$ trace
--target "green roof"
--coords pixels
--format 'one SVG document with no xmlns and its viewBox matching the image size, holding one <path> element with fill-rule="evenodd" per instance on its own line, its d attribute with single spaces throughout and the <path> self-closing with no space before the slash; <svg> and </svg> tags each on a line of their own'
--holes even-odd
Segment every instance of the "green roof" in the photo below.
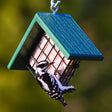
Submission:
<svg viewBox="0 0 112 112">
<path fill-rule="evenodd" d="M 103 56 L 100 52 L 95 46 L 92 42 L 83 31 L 71 16 L 67 14 L 58 14 L 46 13 L 42 13 L 38 12 L 34 17 L 31 23 L 21 41 L 12 58 L 8 65 L 8 68 L 11 69 L 15 69 L 24 70 L 26 69 L 25 60 L 31 52 L 30 52 L 35 41 L 39 42 L 40 38 L 40 34 L 41 36 L 43 32 L 46 32 L 47 34 L 54 42 L 65 56 L 67 59 L 71 59 L 90 60 L 103 60 Z"/>
</svg>

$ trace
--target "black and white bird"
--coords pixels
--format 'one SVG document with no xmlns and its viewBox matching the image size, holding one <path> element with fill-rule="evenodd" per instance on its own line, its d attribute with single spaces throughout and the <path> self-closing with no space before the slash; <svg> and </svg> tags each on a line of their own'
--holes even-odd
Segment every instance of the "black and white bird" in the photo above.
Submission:
<svg viewBox="0 0 112 112">
<path fill-rule="evenodd" d="M 65 100 L 64 99 L 63 94 L 69 92 L 73 92 L 75 90 L 73 86 L 63 86 L 61 83 L 57 77 L 56 79 L 56 76 L 52 74 L 48 71 L 49 66 L 53 64 L 53 62 L 51 63 L 47 62 L 49 61 L 44 60 L 39 62 L 38 61 L 36 68 L 36 78 L 39 83 L 41 87 L 50 97 L 60 101 L 63 105 L 64 106 L 68 105 L 67 104 Z"/>
</svg>

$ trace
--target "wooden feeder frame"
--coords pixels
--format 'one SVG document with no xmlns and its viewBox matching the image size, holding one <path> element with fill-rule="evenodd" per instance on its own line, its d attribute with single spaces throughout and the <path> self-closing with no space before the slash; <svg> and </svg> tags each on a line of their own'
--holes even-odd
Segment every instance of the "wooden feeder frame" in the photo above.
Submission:
<svg viewBox="0 0 112 112">
<path fill-rule="evenodd" d="M 72 76 L 71 74 L 72 74 L 79 65 L 79 60 L 95 60 L 99 61 L 103 60 L 103 56 L 100 52 L 91 41 L 83 31 L 80 27 L 71 16 L 72 15 L 66 14 L 61 14 L 43 13 L 39 12 L 37 13 L 36 13 L 31 23 L 22 39 L 13 56 L 8 65 L 8 69 L 22 70 L 26 70 L 29 69 L 35 77 L 34 71 L 30 65 L 29 62 L 29 60 L 33 54 L 34 51 L 36 47 L 39 43 L 43 35 L 46 33 L 59 49 L 63 54 L 66 58 L 70 60 L 69 65 L 68 63 L 67 68 L 65 71 L 60 79 L 61 82 L 66 86 Z M 67 75 L 70 71 L 70 76 L 67 76 Z M 46 57 L 48 61 L 50 60 Z M 58 71 L 57 69 L 56 73 Z M 69 71 L 68 69 L 69 67 Z"/>
</svg>

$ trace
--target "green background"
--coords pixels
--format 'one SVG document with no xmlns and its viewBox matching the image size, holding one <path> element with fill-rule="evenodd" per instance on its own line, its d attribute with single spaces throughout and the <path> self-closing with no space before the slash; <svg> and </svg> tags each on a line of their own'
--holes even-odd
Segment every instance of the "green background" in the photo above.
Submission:
<svg viewBox="0 0 112 112">
<path fill-rule="evenodd" d="M 51 12 L 49 6 L 50 8 L 50 0 L 0 0 L 0 112 L 59 112 L 112 112 L 112 32 L 112 0 L 61 0 L 61 2 L 58 13 L 66 13 L 71 15 L 97 47 L 101 51 L 104 56 L 104 60 L 100 62 L 98 61 L 82 61 L 80 64 L 80 68 L 76 71 L 75 75 L 70 82 L 70 84 L 74 85 L 77 90 L 72 94 L 65 94 L 65 98 L 68 103 L 68 106 L 64 108 L 59 102 L 52 99 L 50 99 L 48 95 L 44 93 L 44 91 L 40 89 L 39 85 L 30 73 L 25 71 L 15 71 L 7 70 L 7 65 L 11 58 L 18 45 L 30 23 L 34 16 L 36 12 Z"/>
</svg>

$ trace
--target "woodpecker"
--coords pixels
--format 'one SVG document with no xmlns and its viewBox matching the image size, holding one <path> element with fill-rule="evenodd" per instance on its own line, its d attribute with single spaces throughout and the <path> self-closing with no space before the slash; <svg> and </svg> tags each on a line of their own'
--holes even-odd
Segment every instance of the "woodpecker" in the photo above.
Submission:
<svg viewBox="0 0 112 112">
<path fill-rule="evenodd" d="M 64 106 L 68 105 L 67 104 L 65 100 L 64 101 L 64 97 L 63 94 L 69 92 L 73 92 L 75 90 L 74 87 L 75 86 L 63 86 L 57 77 L 49 72 L 48 69 L 50 66 L 51 64 L 52 66 L 53 62 L 49 63 L 48 61 L 44 60 L 39 62 L 38 62 L 36 66 L 36 72 L 35 70 L 36 74 L 36 79 L 38 83 L 39 83 L 41 87 L 50 97 L 60 101 L 63 105 Z"/>
</svg>

